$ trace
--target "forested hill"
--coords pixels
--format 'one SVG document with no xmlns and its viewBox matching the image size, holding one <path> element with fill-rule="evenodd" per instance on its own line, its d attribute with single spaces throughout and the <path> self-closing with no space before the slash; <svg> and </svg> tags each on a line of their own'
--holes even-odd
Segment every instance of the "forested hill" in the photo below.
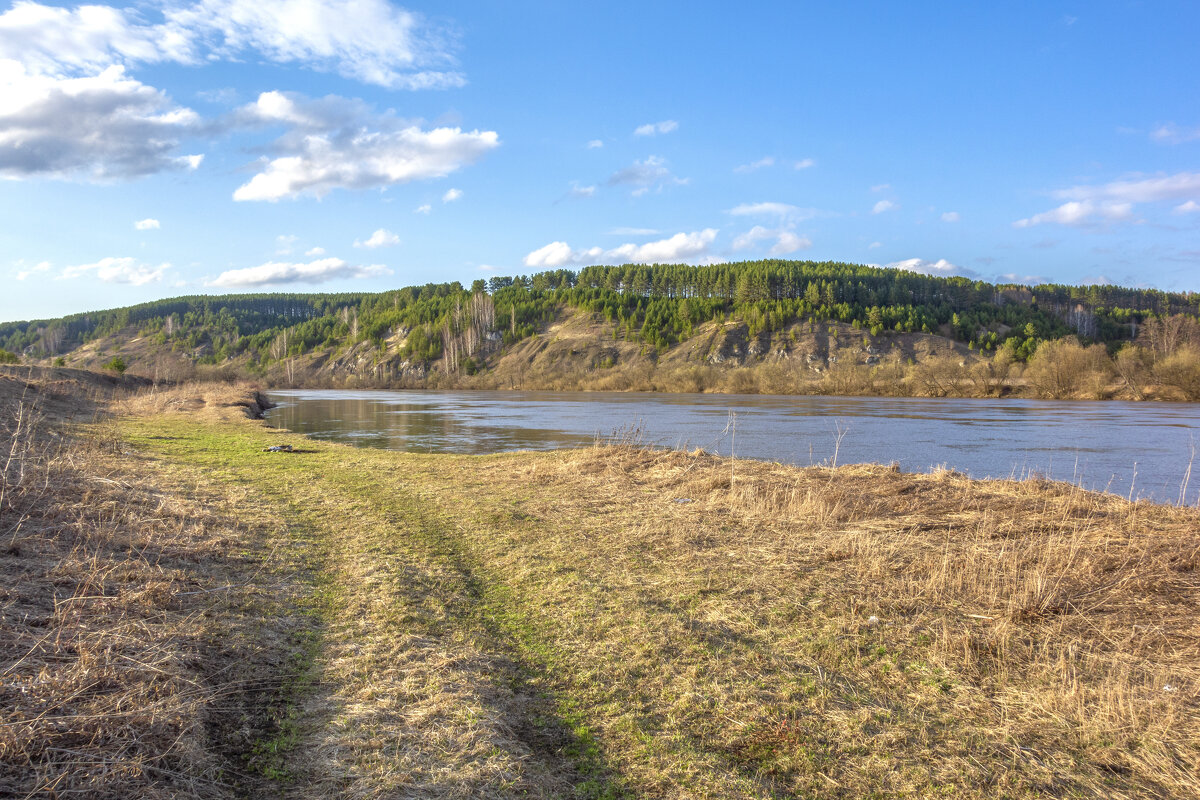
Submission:
<svg viewBox="0 0 1200 800">
<path fill-rule="evenodd" d="M 1170 317 L 1194 321 L 1200 314 L 1200 293 L 1173 293 L 1108 286 L 1004 285 L 844 263 L 767 260 L 706 266 L 658 265 L 598 266 L 476 281 L 470 289 L 456 283 L 408 287 L 379 293 L 313 294 L 255 294 L 183 297 L 54 319 L 0 324 L 0 348 L 23 359 L 53 359 L 71 354 L 98 340 L 108 341 L 108 352 L 120 352 L 122 341 L 137 341 L 200 364 L 236 363 L 246 373 L 264 375 L 272 365 L 322 348 L 330 352 L 368 346 L 382 359 L 452 372 L 482 367 L 485 357 L 540 332 L 565 311 L 588 313 L 611 328 L 611 337 L 653 354 L 667 351 L 708 323 L 740 323 L 749 337 L 767 337 L 797 324 L 836 323 L 875 337 L 899 334 L 930 334 L 949 338 L 982 355 L 1007 350 L 1017 362 L 1029 359 L 1041 342 L 1074 334 L 1084 344 L 1103 343 L 1111 354 L 1143 332 L 1144 326 Z"/>
</svg>

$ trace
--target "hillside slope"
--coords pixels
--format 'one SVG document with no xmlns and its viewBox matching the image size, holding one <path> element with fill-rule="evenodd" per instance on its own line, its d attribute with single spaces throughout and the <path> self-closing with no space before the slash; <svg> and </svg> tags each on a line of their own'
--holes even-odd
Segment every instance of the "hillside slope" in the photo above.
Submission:
<svg viewBox="0 0 1200 800">
<path fill-rule="evenodd" d="M 275 385 L 470 388 L 580 389 L 989 396 L 1018 393 L 1046 397 L 1200 399 L 1200 295 L 1103 287 L 1005 286 L 849 264 L 773 261 L 693 267 L 677 265 L 597 267 L 475 282 L 469 290 L 456 283 L 413 287 L 375 294 L 190 296 L 55 320 L 0 324 L 0 360 L 128 370 L 154 379 L 179 380 L 195 376 L 248 377 Z"/>
</svg>

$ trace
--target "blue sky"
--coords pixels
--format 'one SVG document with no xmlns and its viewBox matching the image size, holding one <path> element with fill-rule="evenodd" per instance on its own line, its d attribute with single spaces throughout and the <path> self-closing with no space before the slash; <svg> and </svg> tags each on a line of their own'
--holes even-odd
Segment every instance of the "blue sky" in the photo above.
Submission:
<svg viewBox="0 0 1200 800">
<path fill-rule="evenodd" d="M 0 12 L 0 320 L 46 317 L 182 294 L 259 291 L 374 291 L 408 285 L 631 261 L 704 263 L 772 257 L 869 263 L 990 280 L 1138 285 L 1178 290 L 1200 290 L 1200 5 L 1194 2 L 860 3 L 445 3 L 401 6 L 382 0 L 182 0 L 107 6 L 18 2 Z"/>
</svg>

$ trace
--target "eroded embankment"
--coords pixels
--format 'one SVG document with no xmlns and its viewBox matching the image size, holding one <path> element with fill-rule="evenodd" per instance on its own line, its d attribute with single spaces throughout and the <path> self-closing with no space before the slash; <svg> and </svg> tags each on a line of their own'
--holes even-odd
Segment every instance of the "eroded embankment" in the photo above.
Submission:
<svg viewBox="0 0 1200 800">
<path fill-rule="evenodd" d="M 1200 590 L 1197 577 L 1200 515 L 1037 482 L 971 481 L 957 474 L 907 475 L 879 467 L 803 469 L 621 447 L 484 457 L 410 455 L 326 445 L 248 422 L 226 396 L 196 390 L 147 398 L 120 422 L 120 458 L 152 491 L 210 514 L 198 523 L 234 518 L 246 542 L 226 545 L 248 564 L 215 626 L 274 668 L 277 679 L 239 711 L 248 718 L 241 746 L 242 786 L 307 797 L 566 797 L 1004 796 L 1200 797 Z M 263 452 L 286 442 L 295 453 Z"/>
</svg>

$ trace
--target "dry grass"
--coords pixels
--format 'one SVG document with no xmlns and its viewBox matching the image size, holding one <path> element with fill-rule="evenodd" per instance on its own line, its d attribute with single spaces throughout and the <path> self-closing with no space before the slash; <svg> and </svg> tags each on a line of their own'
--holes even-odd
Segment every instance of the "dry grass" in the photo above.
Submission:
<svg viewBox="0 0 1200 800">
<path fill-rule="evenodd" d="M 673 796 L 922 794 L 942 790 L 978 795 L 1200 796 L 1200 622 L 1197 617 L 1200 515 L 1041 482 L 972 481 L 954 473 L 907 475 L 882 466 L 802 469 L 750 462 L 737 462 L 731 487 L 729 461 L 699 455 L 602 448 L 523 464 L 503 459 L 483 468 L 465 492 L 483 491 L 491 504 L 503 497 L 482 487 L 502 483 L 522 500 L 504 503 L 529 521 L 481 546 L 489 571 L 530 587 L 527 612 L 550 641 L 565 642 L 563 691 L 588 695 L 622 774 L 641 790 Z M 481 520 L 497 512 L 476 508 Z"/>
<path fill-rule="evenodd" d="M 5 508 L 27 508 L 20 569 L 6 598 L 2 691 L 38 699 L 27 736 L 0 739 L 0 775 L 25 792 L 33 764 L 39 780 L 115 796 L 226 793 L 236 752 L 273 751 L 256 762 L 282 780 L 269 789 L 301 797 L 1027 797 L 1200 797 L 1200 512 L 1122 500 L 1044 481 L 972 481 L 951 471 L 917 476 L 878 466 L 805 469 L 608 444 L 578 451 L 485 457 L 431 456 L 353 450 L 246 423 L 247 393 L 209 386 L 143 396 L 125 408 L 119 453 L 98 444 L 85 460 L 47 453 L 38 480 L 19 482 Z M 215 655 L 211 632 L 252 631 L 255 640 L 300 631 L 302 648 L 274 645 L 258 656 L 261 671 L 291 677 L 290 690 L 269 695 L 288 707 L 263 710 L 264 698 L 242 690 L 236 712 L 274 719 L 223 750 L 213 746 L 226 693 L 241 691 L 213 666 L 246 651 L 230 646 Z M 235 583 L 261 555 L 236 564 L 229 551 L 273 532 L 301 586 L 284 587 L 286 604 L 213 605 L 209 589 Z M 42 484 L 70 499 L 76 484 L 89 500 L 52 504 L 80 530 L 48 520 L 34 489 Z M 13 623 L 41 601 L 42 628 Z M 294 443 L 296 453 L 263 453 L 269 443 Z M 115 708 L 129 724 L 91 722 Z M 238 615 L 252 606 L 262 617 L 256 630 Z"/>
<path fill-rule="evenodd" d="M 229 797 L 261 782 L 241 772 L 248 766 L 240 754 L 267 723 L 260 711 L 279 679 L 270 642 L 246 635 L 264 604 L 254 600 L 263 565 L 253 551 L 263 538 L 221 510 L 195 486 L 188 492 L 165 490 L 163 476 L 126 450 L 111 424 L 92 421 L 87 431 L 61 426 L 68 419 L 95 419 L 99 408 L 120 392 L 106 379 L 71 378 L 17 377 L 0 386 L 0 642 L 0 797 Z"/>
</svg>

